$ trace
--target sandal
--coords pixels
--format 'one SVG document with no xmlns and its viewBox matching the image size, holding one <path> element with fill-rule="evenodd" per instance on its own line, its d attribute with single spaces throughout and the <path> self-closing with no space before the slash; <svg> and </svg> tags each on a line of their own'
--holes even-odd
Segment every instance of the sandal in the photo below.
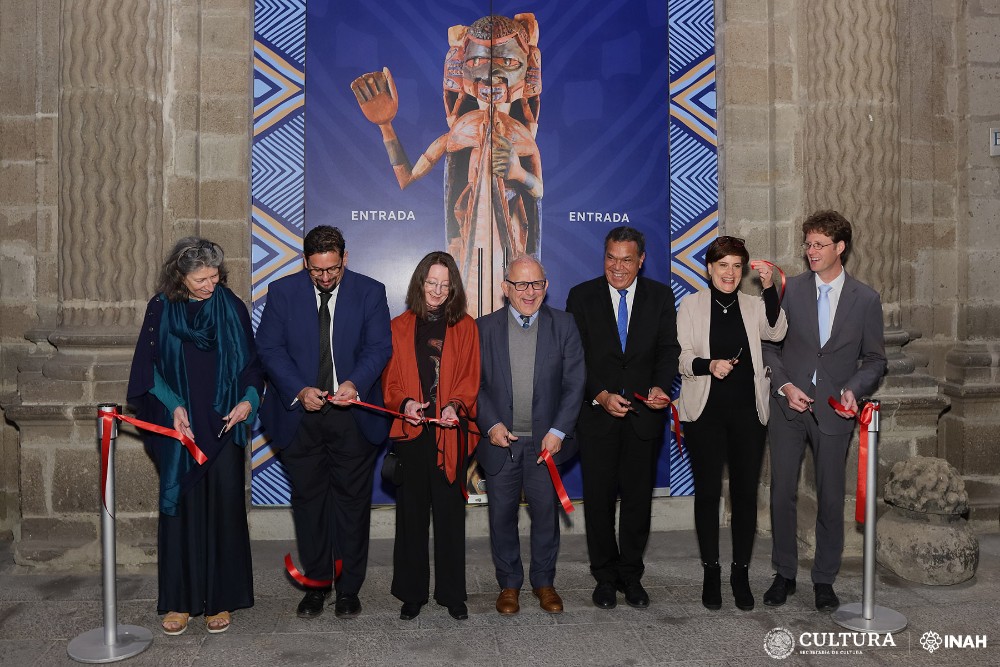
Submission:
<svg viewBox="0 0 1000 667">
<path fill-rule="evenodd" d="M 169 636 L 175 636 L 183 634 L 187 628 L 189 617 L 189 613 L 183 612 L 168 612 L 164 617 L 161 626 L 162 631 Z"/>
<path fill-rule="evenodd" d="M 229 611 L 223 611 L 218 614 L 206 616 L 207 631 L 211 634 L 217 634 L 222 633 L 229 629 L 231 622 L 231 616 Z"/>
</svg>

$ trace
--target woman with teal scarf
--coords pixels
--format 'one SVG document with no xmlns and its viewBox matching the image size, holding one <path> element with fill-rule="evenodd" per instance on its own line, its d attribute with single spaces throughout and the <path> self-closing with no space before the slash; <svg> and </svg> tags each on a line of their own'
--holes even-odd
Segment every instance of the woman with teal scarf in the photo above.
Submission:
<svg viewBox="0 0 1000 667">
<path fill-rule="evenodd" d="M 209 460 L 199 466 L 177 440 L 145 433 L 146 446 L 157 466 L 160 480 L 158 542 L 158 613 L 165 615 L 161 625 L 165 635 L 179 635 L 186 630 L 189 616 L 205 615 L 209 634 L 224 632 L 231 623 L 230 611 L 253 606 L 252 566 L 245 503 L 245 449 L 263 388 L 263 372 L 257 358 L 249 315 L 245 306 L 227 287 L 223 251 L 219 245 L 195 236 L 178 240 L 162 266 L 156 295 L 149 302 L 134 356 L 128 390 L 128 401 L 135 409 L 139 418 L 175 429 L 193 439 Z"/>
</svg>

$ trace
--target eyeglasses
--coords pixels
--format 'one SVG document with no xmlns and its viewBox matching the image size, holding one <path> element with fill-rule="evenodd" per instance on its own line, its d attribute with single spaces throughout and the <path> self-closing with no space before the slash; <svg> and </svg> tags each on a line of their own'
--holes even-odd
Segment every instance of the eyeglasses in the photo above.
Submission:
<svg viewBox="0 0 1000 667">
<path fill-rule="evenodd" d="M 424 283 L 428 290 L 433 291 L 450 291 L 451 285 L 449 282 L 445 282 L 439 283 L 435 281 L 425 280 Z"/>
<path fill-rule="evenodd" d="M 516 282 L 508 280 L 504 281 L 513 286 L 515 290 L 521 292 L 525 291 L 530 287 L 536 290 L 541 290 L 545 289 L 547 281 L 545 280 L 529 281 L 518 281 Z"/>
<path fill-rule="evenodd" d="M 724 235 L 718 237 L 718 241 L 721 243 L 728 243 L 735 246 L 740 247 L 745 247 L 745 239 L 737 237 Z"/>
<path fill-rule="evenodd" d="M 324 268 L 307 267 L 308 272 L 313 276 L 318 277 L 326 274 L 335 275 L 341 271 L 343 267 L 343 263 L 342 263 L 335 266 Z"/>
<path fill-rule="evenodd" d="M 805 250 L 811 249 L 819 251 L 826 247 L 833 245 L 836 242 L 832 242 L 824 244 L 819 242 L 802 242 L 801 247 Z"/>
</svg>

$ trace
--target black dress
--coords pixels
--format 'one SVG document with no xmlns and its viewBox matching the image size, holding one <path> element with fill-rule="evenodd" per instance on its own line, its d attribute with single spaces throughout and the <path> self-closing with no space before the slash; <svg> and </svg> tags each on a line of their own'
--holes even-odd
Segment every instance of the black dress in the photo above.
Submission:
<svg viewBox="0 0 1000 667">
<path fill-rule="evenodd" d="M 158 531 L 158 613 L 187 612 L 193 616 L 208 615 L 249 607 L 254 604 L 252 567 L 245 499 L 245 449 L 234 442 L 236 426 L 219 439 L 223 416 L 213 409 L 216 391 L 217 349 L 201 350 L 193 342 L 183 341 L 182 347 L 188 382 L 188 402 L 186 406 L 195 441 L 209 458 L 187 481 L 179 499 L 176 516 L 160 512 Z M 151 393 L 153 365 L 159 360 L 156 351 L 159 324 L 164 321 L 162 301 L 155 297 L 150 303 L 133 363 L 129 392 L 130 404 L 135 405 L 141 418 L 172 427 L 172 416 L 168 416 L 164 405 Z M 261 395 L 263 388 L 263 374 L 256 356 L 249 316 L 245 306 L 230 294 L 223 295 L 239 304 L 235 307 L 249 350 L 249 361 L 239 378 L 240 396 L 251 386 Z M 167 447 L 179 447 L 178 442 L 158 437 L 147 437 L 147 448 L 163 475 L 162 457 Z M 189 322 L 206 302 L 192 301 L 186 304 Z M 140 393 L 143 384 L 149 384 L 144 393 Z"/>
</svg>

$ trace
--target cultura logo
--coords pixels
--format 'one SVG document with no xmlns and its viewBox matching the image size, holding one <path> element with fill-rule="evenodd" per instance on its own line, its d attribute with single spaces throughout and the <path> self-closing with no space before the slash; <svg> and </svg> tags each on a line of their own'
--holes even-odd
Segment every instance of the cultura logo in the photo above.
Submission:
<svg viewBox="0 0 1000 667">
<path fill-rule="evenodd" d="M 787 629 L 782 627 L 771 629 L 765 636 L 763 644 L 765 652 L 772 658 L 781 660 L 788 657 L 793 653 L 795 646 L 795 639 L 791 632 Z"/>
<path fill-rule="evenodd" d="M 930 653 L 932 653 L 941 647 L 942 643 L 942 639 L 940 635 L 933 631 L 927 631 L 921 636 L 919 641 L 922 647 Z"/>
</svg>

